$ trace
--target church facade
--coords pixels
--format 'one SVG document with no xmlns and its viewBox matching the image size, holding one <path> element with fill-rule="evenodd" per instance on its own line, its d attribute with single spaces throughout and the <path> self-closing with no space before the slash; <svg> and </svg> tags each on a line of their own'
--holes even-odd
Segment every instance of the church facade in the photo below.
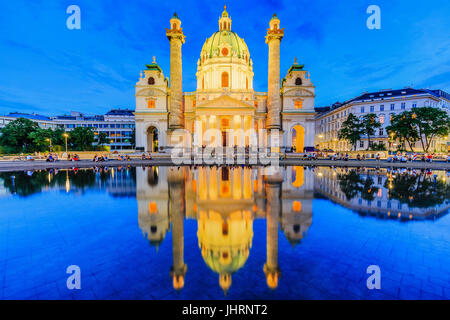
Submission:
<svg viewBox="0 0 450 320">
<path fill-rule="evenodd" d="M 197 90 L 193 92 L 182 92 L 182 46 L 185 40 L 179 17 L 175 14 L 170 20 L 170 28 L 166 32 L 170 45 L 170 81 L 154 59 L 141 74 L 135 87 L 136 105 L 135 117 L 136 125 L 136 149 L 141 151 L 156 152 L 167 152 L 182 139 L 187 148 L 211 146 L 236 147 L 269 147 L 274 135 L 281 151 L 285 150 L 300 152 L 314 147 L 314 135 L 315 115 L 314 110 L 315 88 L 305 67 L 295 61 L 280 82 L 280 45 L 285 31 L 280 26 L 280 20 L 274 15 L 269 23 L 266 39 L 269 51 L 268 70 L 268 92 L 256 92 L 253 87 L 253 63 L 247 44 L 231 28 L 232 21 L 225 8 L 219 19 L 219 31 L 214 32 L 204 43 L 197 64 Z M 184 132 L 184 136 L 180 136 L 179 131 Z"/>
</svg>

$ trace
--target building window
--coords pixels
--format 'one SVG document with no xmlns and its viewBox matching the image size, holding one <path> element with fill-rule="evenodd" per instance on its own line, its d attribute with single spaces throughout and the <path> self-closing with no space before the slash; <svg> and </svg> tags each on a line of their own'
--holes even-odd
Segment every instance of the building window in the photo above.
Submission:
<svg viewBox="0 0 450 320">
<path fill-rule="evenodd" d="M 223 48 L 222 50 L 222 54 L 223 56 L 227 56 L 228 54 L 228 49 L 227 48 Z"/>
<path fill-rule="evenodd" d="M 384 105 L 380 105 L 380 111 L 384 111 Z"/>
<path fill-rule="evenodd" d="M 292 205 L 293 211 L 298 212 L 302 211 L 301 210 L 301 202 L 299 201 L 293 201 L 293 207 Z"/>
<path fill-rule="evenodd" d="M 246 78 L 246 88 L 248 91 L 248 78 Z"/>
<path fill-rule="evenodd" d="M 374 112 L 374 106 L 370 106 L 370 112 Z"/>
<path fill-rule="evenodd" d="M 302 81 L 300 77 L 298 77 L 297 79 L 296 77 L 295 84 L 296 85 L 302 85 Z"/>
<path fill-rule="evenodd" d="M 361 113 L 364 113 L 365 112 L 365 108 L 363 107 L 361 107 Z"/>
<path fill-rule="evenodd" d="M 229 76 L 227 72 L 223 72 L 221 76 L 221 86 L 222 88 L 226 88 L 229 87 Z"/>
<path fill-rule="evenodd" d="M 417 107 L 417 103 L 413 103 L 412 106 L 412 108 L 416 108 Z"/>
<path fill-rule="evenodd" d="M 301 100 L 295 100 L 294 103 L 295 109 L 301 109 L 302 107 L 303 101 Z"/>
<path fill-rule="evenodd" d="M 149 77 L 148 80 L 148 84 L 150 85 L 154 85 L 155 83 L 155 79 L 153 77 Z"/>
<path fill-rule="evenodd" d="M 381 128 L 379 130 L 379 135 L 382 136 L 384 135 L 384 130 L 385 129 Z"/>
<path fill-rule="evenodd" d="M 391 104 L 390 106 L 390 110 L 395 110 L 395 104 Z"/>
<path fill-rule="evenodd" d="M 150 99 L 148 100 L 147 101 L 147 107 L 150 108 L 155 108 L 155 101 L 156 100 Z"/>
<path fill-rule="evenodd" d="M 405 110 L 406 106 L 406 104 L 407 103 L 403 102 L 401 104 L 401 110 Z"/>
<path fill-rule="evenodd" d="M 364 148 L 364 141 L 360 141 L 360 148 Z"/>
</svg>

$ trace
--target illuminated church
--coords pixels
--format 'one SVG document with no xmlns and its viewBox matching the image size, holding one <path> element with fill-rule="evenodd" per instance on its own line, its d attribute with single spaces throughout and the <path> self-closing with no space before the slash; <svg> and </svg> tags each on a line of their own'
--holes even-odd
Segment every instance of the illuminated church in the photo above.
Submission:
<svg viewBox="0 0 450 320">
<path fill-rule="evenodd" d="M 188 137 L 188 147 L 216 146 L 240 147 L 251 146 L 266 147 L 269 140 L 267 136 L 276 135 L 282 150 L 291 150 L 302 153 L 306 148 L 314 146 L 314 110 L 315 88 L 305 67 L 295 61 L 280 82 L 280 44 L 285 32 L 275 14 L 271 19 L 265 40 L 268 45 L 268 92 L 256 92 L 253 87 L 253 62 L 246 42 L 232 30 L 232 21 L 225 7 L 218 21 L 219 29 L 207 38 L 201 50 L 197 65 L 197 89 L 193 92 L 182 92 L 182 46 L 185 40 L 179 17 L 175 14 L 170 20 L 170 28 L 166 32 L 170 45 L 170 80 L 166 77 L 154 58 L 152 64 L 147 65 L 135 87 L 136 105 L 135 117 L 136 125 L 136 150 L 167 153 L 181 139 L 176 133 L 183 129 Z M 203 134 L 209 129 L 213 129 L 218 134 L 206 138 Z"/>
</svg>

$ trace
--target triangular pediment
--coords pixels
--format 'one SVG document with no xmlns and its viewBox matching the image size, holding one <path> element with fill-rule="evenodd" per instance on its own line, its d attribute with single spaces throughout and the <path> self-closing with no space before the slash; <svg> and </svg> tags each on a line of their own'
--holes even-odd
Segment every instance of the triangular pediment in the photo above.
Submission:
<svg viewBox="0 0 450 320">
<path fill-rule="evenodd" d="M 197 108 L 201 109 L 202 108 L 238 108 L 236 107 L 243 108 L 255 108 L 252 104 L 233 98 L 227 95 L 223 95 L 215 99 L 206 101 L 202 103 L 197 103 Z"/>
</svg>

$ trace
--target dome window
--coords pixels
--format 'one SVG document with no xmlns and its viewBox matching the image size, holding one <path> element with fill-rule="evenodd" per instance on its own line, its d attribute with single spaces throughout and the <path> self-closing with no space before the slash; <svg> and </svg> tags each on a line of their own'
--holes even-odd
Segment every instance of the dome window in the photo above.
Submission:
<svg viewBox="0 0 450 320">
<path fill-rule="evenodd" d="M 227 72 L 223 72 L 221 76 L 221 86 L 222 88 L 226 88 L 229 87 L 229 76 Z"/>
<path fill-rule="evenodd" d="M 296 85 L 302 85 L 302 81 L 300 77 L 298 77 L 297 79 L 296 77 L 295 84 Z"/>
<path fill-rule="evenodd" d="M 227 48 L 223 48 L 222 51 L 222 55 L 224 56 L 228 56 L 228 52 L 229 53 Z"/>
<path fill-rule="evenodd" d="M 154 85 L 155 83 L 155 79 L 153 77 L 149 77 L 148 82 L 149 85 Z"/>
</svg>

